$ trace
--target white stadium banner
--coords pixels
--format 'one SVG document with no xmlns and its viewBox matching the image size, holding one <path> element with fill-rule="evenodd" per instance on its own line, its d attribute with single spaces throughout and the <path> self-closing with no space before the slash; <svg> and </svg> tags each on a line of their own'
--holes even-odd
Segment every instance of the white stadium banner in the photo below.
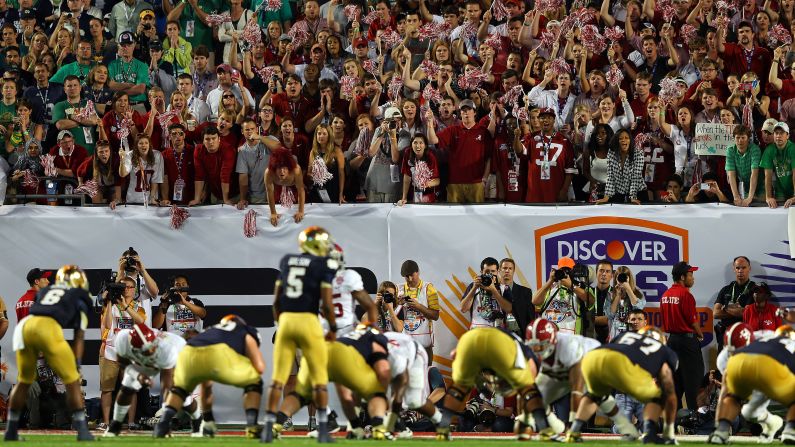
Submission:
<svg viewBox="0 0 795 447">
<path fill-rule="evenodd" d="M 367 290 L 374 295 L 376 284 L 386 279 L 400 284 L 400 263 L 409 258 L 418 262 L 421 278 L 434 284 L 440 293 L 441 319 L 434 325 L 436 336 L 435 361 L 445 375 L 449 375 L 450 351 L 468 324 L 468 316 L 457 311 L 461 295 L 484 257 L 513 258 L 517 266 L 516 281 L 535 290 L 562 255 L 593 267 L 602 258 L 631 268 L 651 307 L 656 307 L 661 293 L 671 284 L 670 267 L 683 258 L 699 268 L 693 290 L 710 343 L 712 331 L 712 304 L 719 289 L 733 279 L 731 261 L 740 254 L 752 259 L 752 279 L 769 283 L 781 304 L 795 306 L 795 263 L 790 257 L 786 211 L 761 208 L 739 208 L 727 205 L 538 207 L 503 205 L 460 206 L 308 205 L 305 221 L 297 225 L 286 215 L 276 229 L 269 224 L 267 207 L 253 207 L 259 214 L 257 237 L 247 239 L 243 234 L 244 212 L 228 207 L 190 208 L 191 216 L 179 231 L 169 228 L 169 210 L 134 207 L 116 209 L 31 206 L 0 206 L 0 231 L 3 249 L 0 253 L 0 293 L 8 308 L 12 329 L 16 323 L 14 303 L 29 288 L 24 275 L 33 267 L 55 270 L 61 265 L 74 262 L 88 271 L 94 293 L 128 246 L 135 248 L 163 291 L 171 274 L 186 272 L 191 284 L 191 294 L 209 306 L 205 325 L 212 325 L 223 315 L 235 312 L 260 328 L 267 367 L 265 378 L 267 387 L 272 367 L 272 293 L 279 260 L 285 253 L 297 251 L 297 234 L 308 225 L 322 225 L 344 249 L 346 264 L 362 273 Z M 99 346 L 99 317 L 94 315 L 89 332 L 84 370 L 88 397 L 98 396 L 97 350 Z M 225 387 L 216 392 L 216 418 L 223 422 L 241 422 L 240 391 Z M 1 341 L 3 361 L 9 364 L 8 379 L 13 382 L 16 373 L 9 331 Z M 652 322 L 660 318 L 649 308 Z"/>
</svg>

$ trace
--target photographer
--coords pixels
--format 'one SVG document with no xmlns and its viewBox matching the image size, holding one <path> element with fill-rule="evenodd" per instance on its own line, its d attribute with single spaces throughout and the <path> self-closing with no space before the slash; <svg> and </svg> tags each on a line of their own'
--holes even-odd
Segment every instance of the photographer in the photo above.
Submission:
<svg viewBox="0 0 795 447">
<path fill-rule="evenodd" d="M 399 332 L 403 332 L 403 322 L 399 317 L 395 309 L 397 288 L 393 282 L 385 281 L 379 285 L 375 301 L 374 301 L 378 314 L 378 319 L 374 323 L 375 327 L 384 332 L 392 331 Z M 362 318 L 362 322 L 367 323 L 368 321 L 366 313 Z"/>
<path fill-rule="evenodd" d="M 559 258 L 556 268 L 551 269 L 549 278 L 545 284 L 534 293 L 532 302 L 536 306 L 541 307 L 540 316 L 554 323 L 559 327 L 560 331 L 582 335 L 584 330 L 584 317 L 588 310 L 592 310 L 595 301 L 593 295 L 586 291 L 587 285 L 579 281 L 573 281 L 572 274 L 575 264 L 574 260 L 568 257 Z"/>
<path fill-rule="evenodd" d="M 630 311 L 635 310 L 643 310 L 646 304 L 645 297 L 641 291 L 636 285 L 634 276 L 629 268 L 625 266 L 621 266 L 616 271 L 615 282 L 612 288 L 610 306 L 605 308 L 605 315 L 608 319 L 609 331 L 608 341 L 612 339 L 620 333 L 629 330 L 628 319 Z"/>
<path fill-rule="evenodd" d="M 108 291 L 103 306 L 103 313 L 102 326 L 105 339 L 104 350 L 101 354 L 99 365 L 100 376 L 101 405 L 103 422 L 97 429 L 106 429 L 110 419 L 110 412 L 112 404 L 112 394 L 121 375 L 121 370 L 114 342 L 115 335 L 123 330 L 131 329 L 134 324 L 144 323 L 147 319 L 148 314 L 142 304 L 135 298 L 137 291 L 137 283 L 132 277 L 124 277 L 118 282 L 124 284 L 124 289 L 120 296 L 114 295 L 112 289 Z M 136 403 L 134 399 L 127 417 L 132 430 L 134 426 Z"/>
<path fill-rule="evenodd" d="M 433 347 L 434 343 L 433 330 L 433 321 L 439 320 L 440 312 L 438 293 L 433 285 L 420 279 L 418 264 L 412 260 L 405 260 L 401 266 L 401 276 L 407 280 L 398 286 L 397 293 L 399 307 L 395 310 L 400 314 L 402 310 L 404 331 L 408 332 L 425 349 L 429 359 L 433 359 Z"/>
<path fill-rule="evenodd" d="M 498 262 L 495 258 L 487 257 L 481 261 L 481 274 L 473 278 L 473 282 L 467 288 L 460 305 L 461 312 L 470 313 L 471 319 L 470 329 L 478 327 L 504 327 L 506 314 L 512 312 L 512 303 L 509 298 L 504 298 L 499 288 Z"/>
<path fill-rule="evenodd" d="M 203 320 L 208 313 L 202 301 L 189 296 L 189 284 L 186 275 L 178 275 L 173 278 L 172 285 L 161 297 L 157 312 L 152 315 L 152 327 L 183 336 L 189 331 L 201 332 L 203 328 Z"/>
<path fill-rule="evenodd" d="M 366 177 L 364 187 L 367 193 L 368 203 L 395 203 L 401 198 L 401 188 L 400 163 L 401 157 L 398 130 L 402 128 L 403 113 L 397 107 L 389 107 L 384 113 L 384 118 L 380 125 L 375 129 L 369 149 L 369 155 L 372 159 Z"/>
<path fill-rule="evenodd" d="M 119 263 L 117 273 L 117 282 L 121 282 L 124 278 L 128 278 L 134 281 L 135 285 L 135 298 L 145 310 L 146 318 L 146 324 L 152 328 L 152 301 L 158 296 L 159 290 L 157 285 L 146 269 L 137 251 L 132 246 L 122 254 Z"/>
</svg>

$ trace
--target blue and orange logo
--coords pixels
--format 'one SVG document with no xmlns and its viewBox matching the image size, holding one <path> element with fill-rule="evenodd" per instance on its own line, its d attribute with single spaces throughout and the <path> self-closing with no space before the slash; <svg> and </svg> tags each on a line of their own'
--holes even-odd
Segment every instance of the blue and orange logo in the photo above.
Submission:
<svg viewBox="0 0 795 447">
<path fill-rule="evenodd" d="M 572 220 L 540 228 L 535 231 L 536 263 L 536 276 L 538 288 L 548 277 L 550 271 L 561 257 L 571 257 L 575 262 L 595 267 L 598 262 L 605 260 L 611 261 L 615 267 L 628 266 L 635 275 L 637 285 L 644 293 L 648 302 L 657 302 L 671 283 L 670 272 L 671 266 L 677 262 L 688 259 L 688 233 L 685 229 L 642 219 L 619 217 L 590 217 Z"/>
</svg>

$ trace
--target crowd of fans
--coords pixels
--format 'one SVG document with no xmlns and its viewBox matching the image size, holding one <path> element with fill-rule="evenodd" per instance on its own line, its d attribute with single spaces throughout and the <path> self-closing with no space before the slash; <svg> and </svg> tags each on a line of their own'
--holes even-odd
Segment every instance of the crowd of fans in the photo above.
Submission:
<svg viewBox="0 0 795 447">
<path fill-rule="evenodd" d="M 29 203 L 27 195 L 85 193 L 93 203 L 183 205 L 223 203 L 244 208 L 250 203 L 339 203 L 359 201 L 395 203 L 560 202 L 726 202 L 745 207 L 758 202 L 773 207 L 792 204 L 795 148 L 788 131 L 795 93 L 791 46 L 793 1 L 663 0 L 626 1 L 496 0 L 490 1 L 382 0 L 366 4 L 350 0 L 280 0 L 93 1 L 4 0 L 0 2 L 0 70 L 3 74 L 0 107 L 0 198 L 7 203 Z M 707 137 L 696 128 L 698 123 L 721 123 L 729 126 L 722 136 L 733 141 L 724 155 L 706 155 L 695 148 Z"/>
</svg>

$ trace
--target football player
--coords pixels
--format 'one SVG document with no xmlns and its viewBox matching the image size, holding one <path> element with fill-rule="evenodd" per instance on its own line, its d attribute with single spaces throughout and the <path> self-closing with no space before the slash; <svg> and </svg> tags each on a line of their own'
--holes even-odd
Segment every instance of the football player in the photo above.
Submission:
<svg viewBox="0 0 795 447">
<path fill-rule="evenodd" d="M 179 353 L 174 371 L 174 384 L 168 396 L 165 411 L 154 429 L 154 436 L 161 439 L 169 434 L 171 420 L 182 407 L 189 394 L 197 385 L 201 384 L 202 408 L 202 418 L 201 431 L 206 435 L 213 436 L 216 430 L 211 405 L 212 381 L 243 388 L 244 392 L 243 401 L 246 417 L 246 437 L 251 438 L 258 438 L 261 430 L 257 425 L 258 411 L 263 390 L 263 382 L 261 376 L 265 369 L 265 364 L 259 348 L 260 340 L 257 328 L 249 325 L 238 315 L 227 315 L 217 324 L 187 341 L 187 345 Z"/>
<path fill-rule="evenodd" d="M 37 360 L 40 352 L 49 366 L 62 380 L 66 387 L 66 397 L 67 405 L 72 414 L 72 424 L 77 432 L 77 441 L 93 441 L 94 438 L 89 431 L 85 416 L 80 381 L 79 363 L 83 355 L 84 333 L 88 323 L 88 313 L 92 306 L 88 293 L 88 281 L 83 271 L 76 265 L 65 265 L 58 270 L 55 277 L 55 284 L 39 291 L 34 304 L 30 308 L 29 315 L 20 321 L 14 331 L 13 340 L 13 349 L 17 352 L 18 382 L 10 394 L 8 421 L 4 437 L 6 441 L 19 441 L 18 428 L 20 415 L 25 406 L 29 389 L 37 375 Z M 74 329 L 74 338 L 71 349 L 63 337 L 63 329 Z"/>
<path fill-rule="evenodd" d="M 387 352 L 388 339 L 376 330 L 361 326 L 335 341 L 329 341 L 324 344 L 328 352 L 328 361 L 327 366 L 328 378 L 338 386 L 338 394 L 345 414 L 353 428 L 354 437 L 363 438 L 363 425 L 355 410 L 356 401 L 353 396 L 368 400 L 368 413 L 373 426 L 372 437 L 377 440 L 393 439 L 384 422 L 387 406 L 386 391 L 390 377 L 390 370 Z M 283 423 L 309 402 L 314 392 L 311 377 L 312 372 L 308 367 L 308 358 L 304 356 L 301 362 L 295 391 L 285 398 L 276 417 L 276 422 L 273 427 L 275 438 L 281 433 Z"/>
<path fill-rule="evenodd" d="M 339 269 L 334 278 L 332 286 L 332 293 L 335 318 L 337 326 L 336 336 L 341 336 L 355 329 L 357 322 L 355 309 L 357 302 L 366 313 L 369 321 L 377 321 L 377 310 L 372 300 L 365 290 L 361 276 L 357 271 L 345 268 L 343 248 L 335 243 L 330 252 L 330 257 L 337 261 Z M 324 318 L 321 323 L 327 328 L 329 323 Z"/>
<path fill-rule="evenodd" d="M 186 344 L 185 339 L 178 335 L 164 331 L 160 332 L 155 331 L 142 323 L 134 325 L 132 329 L 122 331 L 117 334 L 114 341 L 117 354 L 122 362 L 129 362 L 124 371 L 120 390 L 117 397 L 113 412 L 113 419 L 105 433 L 105 437 L 118 437 L 122 428 L 122 423 L 128 411 L 134 395 L 144 386 L 150 386 L 153 377 L 163 370 L 175 368 L 177 361 L 178 354 Z M 200 412 L 196 401 L 189 395 L 184 408 L 191 418 L 194 433 L 199 434 Z"/>
<path fill-rule="evenodd" d="M 518 402 L 524 402 L 523 415 L 516 419 L 516 430 L 520 439 L 529 439 L 530 417 L 534 419 L 535 426 L 544 440 L 549 440 L 554 433 L 548 425 L 541 397 L 535 383 L 538 367 L 538 360 L 529 347 L 524 344 L 520 338 L 511 332 L 498 328 L 482 327 L 469 330 L 460 339 L 454 354 L 452 369 L 452 384 L 448 389 L 443 402 L 441 422 L 437 426 L 437 440 L 450 440 L 450 422 L 453 415 L 463 412 L 469 395 L 482 371 L 487 370 L 490 375 L 506 383 L 503 387 L 519 394 Z"/>
<path fill-rule="evenodd" d="M 425 350 L 411 335 L 395 332 L 387 332 L 383 334 L 389 341 L 388 357 L 390 366 L 392 397 L 391 411 L 387 423 L 387 428 L 390 432 L 394 431 L 397 419 L 403 408 L 404 399 L 408 409 L 417 411 L 426 416 L 435 424 L 439 424 L 442 419 L 442 414 L 432 402 L 423 397 L 427 384 L 428 357 Z M 407 428 L 401 434 L 405 437 L 411 437 L 411 431 Z"/>
<path fill-rule="evenodd" d="M 550 410 L 551 404 L 570 393 L 571 398 L 570 411 L 568 422 L 572 424 L 584 391 L 584 381 L 581 369 L 581 362 L 584 355 L 601 345 L 597 340 L 559 331 L 557 326 L 548 320 L 538 317 L 527 326 L 526 340 L 536 356 L 540 359 L 540 371 L 535 380 L 542 397 L 550 427 L 557 433 L 565 432 L 565 424 Z M 617 418 L 631 427 L 628 419 L 619 412 Z"/>
<path fill-rule="evenodd" d="M 648 326 L 637 332 L 625 332 L 620 334 L 609 343 L 593 350 L 586 354 L 580 364 L 587 390 L 581 401 L 573 423 L 566 437 L 565 442 L 580 442 L 582 429 L 598 407 L 612 418 L 625 417 L 621 412 L 611 413 L 616 410 L 614 401 L 608 398 L 614 389 L 645 403 L 644 414 L 644 443 L 664 444 L 674 442 L 674 422 L 677 404 L 673 378 L 673 372 L 678 368 L 678 359 L 675 353 L 665 345 L 666 340 L 662 331 L 654 327 Z M 663 409 L 666 423 L 664 438 L 659 436 L 658 420 Z M 638 433 L 632 425 L 636 439 Z M 612 419 L 617 425 L 619 421 Z M 625 426 L 627 432 L 632 432 Z"/>
<path fill-rule="evenodd" d="M 273 441 L 277 412 L 284 385 L 288 379 L 297 347 L 302 351 L 302 362 L 308 370 L 303 372 L 309 375 L 318 421 L 318 443 L 333 442 L 328 427 L 327 405 L 328 401 L 327 384 L 328 380 L 327 355 L 322 327 L 317 315 L 320 303 L 329 327 L 328 339 L 334 340 L 337 328 L 332 297 L 332 284 L 338 269 L 338 262 L 328 257 L 333 243 L 330 234 L 321 227 L 313 226 L 302 231 L 299 236 L 299 247 L 302 253 L 284 256 L 280 262 L 280 274 L 274 289 L 274 318 L 278 323 L 274 347 L 274 366 L 268 401 L 268 409 L 261 441 L 268 443 Z"/>
<path fill-rule="evenodd" d="M 759 443 L 767 444 L 772 442 L 777 432 L 783 425 L 783 419 L 779 416 L 770 413 L 766 410 L 770 402 L 764 394 L 755 389 L 748 402 L 743 405 L 741 412 L 744 418 L 748 421 L 760 424 L 763 430 L 759 437 Z M 774 331 L 760 331 L 752 332 L 747 324 L 739 322 L 734 324 L 724 332 L 724 339 L 723 348 L 717 357 L 717 367 L 722 376 L 725 377 L 726 369 L 730 356 L 738 349 L 747 346 L 755 340 L 760 340 L 774 335 Z M 725 387 L 721 387 L 718 408 L 725 393 Z"/>
<path fill-rule="evenodd" d="M 780 438 L 784 444 L 795 445 L 795 330 L 790 326 L 781 326 L 776 331 L 775 336 L 754 341 L 747 346 L 737 349 L 728 361 L 723 379 L 723 396 L 719 406 L 717 415 L 718 423 L 716 430 L 707 438 L 708 442 L 714 444 L 728 444 L 732 420 L 740 413 L 740 404 L 751 397 L 754 391 L 759 391 L 767 397 L 788 406 L 787 422 Z"/>
</svg>

